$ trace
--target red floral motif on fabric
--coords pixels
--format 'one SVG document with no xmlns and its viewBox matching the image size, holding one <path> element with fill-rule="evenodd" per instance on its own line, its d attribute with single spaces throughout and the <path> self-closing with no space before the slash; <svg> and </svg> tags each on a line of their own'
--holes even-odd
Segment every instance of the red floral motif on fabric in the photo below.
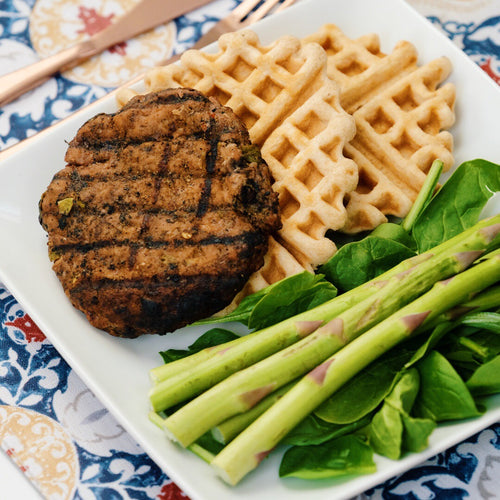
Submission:
<svg viewBox="0 0 500 500">
<path fill-rule="evenodd" d="M 160 500 L 189 500 L 189 497 L 183 493 L 181 489 L 175 484 L 175 483 L 171 482 L 166 484 L 162 487 L 161 492 L 156 499 Z"/>
<path fill-rule="evenodd" d="M 480 65 L 481 69 L 483 69 L 496 83 L 500 85 L 500 74 L 495 73 L 491 63 L 493 59 L 489 58 L 484 62 L 484 63 Z"/>
<path fill-rule="evenodd" d="M 84 33 L 91 36 L 101 31 L 111 25 L 115 14 L 110 14 L 107 16 L 102 16 L 93 8 L 87 8 L 80 5 L 78 17 L 83 23 L 84 27 L 77 32 L 80 33 Z M 126 53 L 126 42 L 122 42 L 110 48 L 109 51 L 124 56 Z"/>
<path fill-rule="evenodd" d="M 21 317 L 17 317 L 14 321 L 5 323 L 6 326 L 12 326 L 22 331 L 28 343 L 35 342 L 43 342 L 46 338 L 42 331 L 41 331 L 28 314 L 23 314 L 25 315 Z"/>
</svg>

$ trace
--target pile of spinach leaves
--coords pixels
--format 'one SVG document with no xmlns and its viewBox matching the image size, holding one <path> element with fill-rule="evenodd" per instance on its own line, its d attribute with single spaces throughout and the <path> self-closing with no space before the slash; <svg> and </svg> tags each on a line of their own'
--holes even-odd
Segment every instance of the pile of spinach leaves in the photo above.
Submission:
<svg viewBox="0 0 500 500">
<path fill-rule="evenodd" d="M 481 397 L 500 392 L 500 284 L 490 290 L 492 310 L 471 313 L 441 323 L 427 335 L 414 338 L 386 353 L 353 378 L 298 425 L 285 439 L 286 450 L 279 471 L 281 477 L 291 476 L 309 479 L 368 473 L 375 471 L 374 452 L 395 460 L 409 452 L 419 452 L 427 447 L 429 437 L 439 422 L 476 417 L 482 413 Z M 462 163 L 441 188 L 437 188 L 438 174 L 426 186 L 426 191 L 417 201 L 408 218 L 399 223 L 389 222 L 380 226 L 369 234 L 341 246 L 334 256 L 314 274 L 306 272 L 288 278 L 244 299 L 236 310 L 223 318 L 211 318 L 200 323 L 204 324 L 238 321 L 253 329 L 260 329 L 316 306 L 381 274 L 405 259 L 434 247 L 475 224 L 492 196 L 500 190 L 500 165 L 479 159 Z M 235 334 L 215 327 L 206 333 L 185 351 L 166 351 L 161 354 L 166 362 L 234 338 Z M 204 436 L 202 444 L 219 450 L 222 445 L 211 442 L 209 436 Z"/>
</svg>

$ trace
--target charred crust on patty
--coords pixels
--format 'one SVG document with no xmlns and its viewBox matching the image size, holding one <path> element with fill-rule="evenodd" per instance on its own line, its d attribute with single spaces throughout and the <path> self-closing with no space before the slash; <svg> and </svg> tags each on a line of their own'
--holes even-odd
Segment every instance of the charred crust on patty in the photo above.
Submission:
<svg viewBox="0 0 500 500">
<path fill-rule="evenodd" d="M 164 334 L 208 316 L 226 307 L 245 284 L 251 274 L 262 266 L 270 235 L 281 227 L 277 194 L 273 191 L 271 174 L 258 149 L 251 143 L 246 128 L 232 110 L 192 89 L 168 89 L 133 98 L 118 113 L 97 115 L 84 123 L 70 143 L 65 156 L 66 166 L 54 176 L 39 204 L 39 221 L 48 234 L 48 249 L 54 270 L 73 305 L 84 313 L 92 325 L 113 335 L 133 338 L 145 334 Z"/>
</svg>

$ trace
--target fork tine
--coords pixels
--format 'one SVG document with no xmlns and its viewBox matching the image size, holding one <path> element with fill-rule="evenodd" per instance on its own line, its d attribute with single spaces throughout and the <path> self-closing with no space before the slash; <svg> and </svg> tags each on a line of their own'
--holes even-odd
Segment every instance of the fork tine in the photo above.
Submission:
<svg viewBox="0 0 500 500">
<path fill-rule="evenodd" d="M 252 24 L 257 21 L 264 17 L 280 0 L 267 0 L 261 5 L 251 14 L 248 17 L 245 21 L 245 24 Z"/>
<path fill-rule="evenodd" d="M 276 13 L 280 12 L 284 10 L 288 7 L 295 3 L 296 0 L 284 0 L 275 10 L 274 12 Z"/>
<path fill-rule="evenodd" d="M 261 19 L 269 13 L 281 0 L 266 0 L 256 11 L 249 15 L 244 24 L 249 25 L 254 23 Z M 295 2 L 295 0 L 286 0 L 280 4 L 274 11 L 274 13 L 278 12 L 283 10 Z"/>
<path fill-rule="evenodd" d="M 244 0 L 229 14 L 235 19 L 242 20 L 246 16 L 259 4 L 260 0 Z"/>
</svg>

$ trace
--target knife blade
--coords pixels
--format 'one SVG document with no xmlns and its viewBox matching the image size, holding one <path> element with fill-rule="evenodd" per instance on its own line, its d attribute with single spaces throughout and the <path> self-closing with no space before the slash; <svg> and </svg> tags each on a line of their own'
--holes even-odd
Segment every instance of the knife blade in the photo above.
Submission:
<svg viewBox="0 0 500 500">
<path fill-rule="evenodd" d="M 56 73 L 67 70 L 110 47 L 136 36 L 210 2 L 211 0 L 143 0 L 115 22 L 105 29 L 97 33 L 90 38 L 30 65 L 0 77 L 0 106 L 4 105 L 44 82 Z"/>
</svg>

